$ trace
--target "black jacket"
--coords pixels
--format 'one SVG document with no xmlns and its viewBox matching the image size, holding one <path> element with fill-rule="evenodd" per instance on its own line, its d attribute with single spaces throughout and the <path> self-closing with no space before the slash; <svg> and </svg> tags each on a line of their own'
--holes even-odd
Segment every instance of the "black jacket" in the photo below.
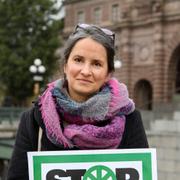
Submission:
<svg viewBox="0 0 180 180">
<path fill-rule="evenodd" d="M 10 163 L 9 167 L 7 180 L 28 180 L 28 173 L 27 152 L 30 151 L 37 151 L 38 137 L 39 126 L 41 126 L 43 130 L 43 133 L 41 142 L 42 144 L 41 149 L 42 151 L 61 150 L 65 150 L 64 147 L 60 148 L 51 143 L 44 132 L 45 132 L 44 127 L 42 122 L 41 113 L 39 112 L 39 108 L 37 104 L 34 107 L 28 111 L 23 113 L 19 126 L 16 138 L 14 149 Z M 145 132 L 139 111 L 135 110 L 135 111 L 126 117 L 126 120 L 125 129 L 121 143 L 118 148 L 120 149 L 129 148 L 148 148 L 148 144 Z M 69 150 L 71 149 L 66 149 Z"/>
</svg>

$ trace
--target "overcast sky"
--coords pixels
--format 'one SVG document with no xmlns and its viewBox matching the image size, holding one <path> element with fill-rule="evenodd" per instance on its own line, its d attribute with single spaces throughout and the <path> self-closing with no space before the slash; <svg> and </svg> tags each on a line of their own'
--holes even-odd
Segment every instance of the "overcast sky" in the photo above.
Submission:
<svg viewBox="0 0 180 180">
<path fill-rule="evenodd" d="M 56 19 L 62 19 L 60 18 L 64 17 L 64 8 L 62 8 L 58 15 L 59 16 L 53 17 Z M 56 6 L 57 6 L 58 9 L 62 4 L 62 1 L 64 0 L 57 0 Z M 56 0 L 51 0 L 54 1 Z"/>
<path fill-rule="evenodd" d="M 57 0 L 57 4 L 58 8 L 62 3 L 62 0 Z"/>
</svg>

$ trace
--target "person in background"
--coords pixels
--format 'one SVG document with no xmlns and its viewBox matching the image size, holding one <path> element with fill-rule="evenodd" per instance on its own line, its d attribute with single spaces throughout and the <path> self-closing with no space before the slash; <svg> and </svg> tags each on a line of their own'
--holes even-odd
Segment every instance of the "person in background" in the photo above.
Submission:
<svg viewBox="0 0 180 180">
<path fill-rule="evenodd" d="M 64 54 L 64 77 L 48 84 L 47 88 L 44 92 L 34 104 L 33 107 L 22 115 L 17 134 L 14 148 L 8 172 L 8 180 L 12 180 L 16 179 L 21 180 L 28 180 L 28 172 L 27 151 L 75 150 L 112 149 L 137 148 L 148 148 L 148 144 L 147 139 L 139 111 L 135 109 L 135 105 L 132 99 L 129 98 L 126 85 L 113 78 L 115 49 L 115 34 L 108 29 L 101 28 L 97 26 L 88 24 L 78 24 L 73 32 L 69 37 L 66 43 Z"/>
</svg>

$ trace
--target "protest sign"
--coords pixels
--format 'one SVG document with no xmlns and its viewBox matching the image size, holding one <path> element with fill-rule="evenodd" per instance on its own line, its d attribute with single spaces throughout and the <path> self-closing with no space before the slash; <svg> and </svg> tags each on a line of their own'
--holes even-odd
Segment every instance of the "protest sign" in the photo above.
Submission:
<svg viewBox="0 0 180 180">
<path fill-rule="evenodd" d="M 63 151 L 55 151 L 33 152 L 28 152 L 28 156 L 29 178 L 31 180 L 157 180 L 157 170 L 156 149 L 126 149 L 118 150 L 95 150 Z"/>
</svg>

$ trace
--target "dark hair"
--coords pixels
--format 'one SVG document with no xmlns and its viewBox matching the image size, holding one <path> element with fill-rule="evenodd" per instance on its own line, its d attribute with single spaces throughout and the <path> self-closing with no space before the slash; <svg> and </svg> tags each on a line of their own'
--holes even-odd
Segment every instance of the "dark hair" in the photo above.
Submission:
<svg viewBox="0 0 180 180">
<path fill-rule="evenodd" d="M 83 28 L 76 28 L 74 32 L 70 35 L 66 43 L 64 51 L 64 55 L 63 60 L 64 60 L 64 64 L 66 64 L 70 54 L 73 48 L 78 41 L 82 39 L 90 37 L 92 39 L 104 46 L 106 50 L 107 54 L 108 72 L 113 72 L 115 68 L 114 67 L 114 58 L 115 54 L 114 39 L 110 36 L 105 33 L 99 27 L 92 25 L 87 26 L 89 27 Z"/>
</svg>

